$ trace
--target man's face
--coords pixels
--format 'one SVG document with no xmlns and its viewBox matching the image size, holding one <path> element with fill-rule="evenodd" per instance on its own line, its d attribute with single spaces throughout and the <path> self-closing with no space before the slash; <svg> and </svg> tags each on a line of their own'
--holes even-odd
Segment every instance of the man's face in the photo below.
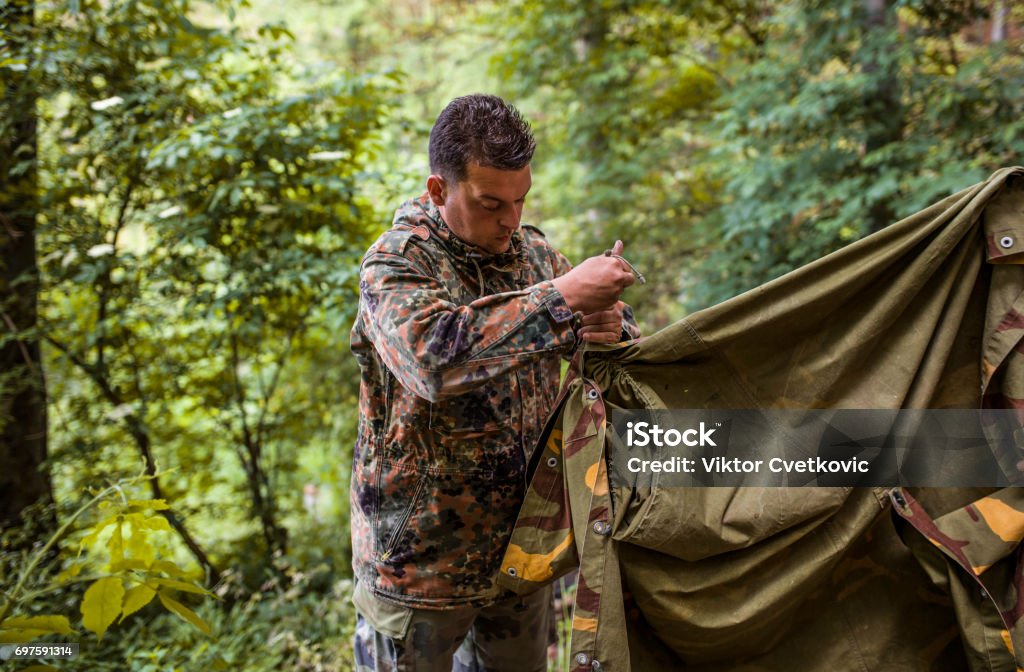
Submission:
<svg viewBox="0 0 1024 672">
<path fill-rule="evenodd" d="M 433 174 L 428 180 L 428 191 L 434 203 L 438 205 L 444 220 L 455 235 L 464 242 L 482 249 L 491 254 L 503 253 L 509 249 L 512 233 L 518 229 L 525 198 L 532 184 L 530 165 L 518 170 L 503 170 L 470 163 L 467 167 L 467 180 L 454 184 Z"/>
</svg>

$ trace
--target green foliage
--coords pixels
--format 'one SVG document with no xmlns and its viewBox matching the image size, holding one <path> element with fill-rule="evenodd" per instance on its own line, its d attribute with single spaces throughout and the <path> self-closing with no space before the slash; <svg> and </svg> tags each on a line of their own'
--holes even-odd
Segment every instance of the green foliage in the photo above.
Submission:
<svg viewBox="0 0 1024 672">
<path fill-rule="evenodd" d="M 47 340 L 55 347 L 47 367 L 60 426 L 52 446 L 56 461 L 88 476 L 100 464 L 111 477 L 135 471 L 142 460 L 151 476 L 158 466 L 175 471 L 173 480 L 155 478 L 153 496 L 164 496 L 202 524 L 225 525 L 224 541 L 249 537 L 251 520 L 261 533 L 264 558 L 287 547 L 280 492 L 290 493 L 285 511 L 297 510 L 303 484 L 318 474 L 301 473 L 298 456 L 311 445 L 329 445 L 341 428 L 355 425 L 351 408 L 337 414 L 339 398 L 352 398 L 354 390 L 341 382 L 348 367 L 344 336 L 355 306 L 357 261 L 377 228 L 377 217 L 361 186 L 376 179 L 369 169 L 379 149 L 374 142 L 398 78 L 309 73 L 290 59 L 290 32 L 279 26 L 262 26 L 252 38 L 230 28 L 202 27 L 191 19 L 191 3 L 84 2 L 73 9 L 58 3 L 40 4 L 38 78 L 40 91 L 41 177 L 46 186 L 41 215 L 42 314 Z M 248 506 L 208 507 L 217 489 Z M 67 469 L 65 489 L 77 490 L 76 472 Z M 218 554 L 252 554 L 229 546 L 215 549 Z M 292 378 L 313 369 L 311 381 Z"/>
<path fill-rule="evenodd" d="M 221 603 L 208 601 L 195 607 L 194 614 L 208 625 L 210 635 L 205 634 L 177 616 L 150 605 L 141 611 L 138 618 L 129 619 L 99 643 L 81 649 L 83 655 L 61 668 L 69 672 L 121 672 L 126 669 L 143 672 L 174 669 L 189 670 L 244 670 L 251 672 L 353 670 L 351 640 L 355 617 L 349 600 L 352 584 L 347 580 L 336 580 L 326 566 L 311 566 L 301 571 L 282 565 L 276 578 L 264 584 L 259 592 L 242 597 L 228 609 Z M 230 577 L 219 592 L 227 596 L 240 588 Z"/>
<path fill-rule="evenodd" d="M 88 630 L 100 637 L 69 670 L 350 669 L 347 522 L 349 463 L 355 433 L 358 372 L 347 347 L 360 256 L 399 202 L 423 189 L 429 124 L 450 97 L 493 90 L 518 105 L 532 120 L 539 142 L 527 215 L 576 261 L 620 239 L 650 284 L 626 292 L 646 332 L 803 264 L 1020 159 L 1024 137 L 1021 42 L 980 39 L 987 6 L 973 1 L 895 0 L 873 17 L 862 0 L 839 3 L 676 0 L 517 0 L 349 2 L 38 0 L 35 26 L 7 25 L 0 41 L 0 87 L 4 87 L 0 131 L 10 130 L 12 101 L 38 99 L 40 304 L 50 411 L 50 470 L 68 522 L 85 529 L 24 559 L 20 587 L 2 608 L 0 638 L 69 637 Z M 147 477 L 100 509 L 89 505 L 85 485 L 137 475 L 141 464 Z M 23 189 L 32 164 L 25 149 L 9 161 L 7 190 Z M 31 31 L 32 52 L 18 51 L 12 31 Z M 1013 5 L 1007 20 L 1019 29 L 1024 13 Z M 223 581 L 210 592 L 199 585 L 219 572 Z"/>
<path fill-rule="evenodd" d="M 868 16 L 864 3 L 781 6 L 766 23 L 767 39 L 756 60 L 737 72 L 735 82 L 721 101 L 723 109 L 712 129 L 712 148 L 706 157 L 722 187 L 722 204 L 702 222 L 702 244 L 711 250 L 694 291 L 697 305 L 725 298 L 808 262 L 989 176 L 996 168 L 1017 163 L 1024 146 L 1024 102 L 1016 92 L 1024 83 L 1024 62 L 1019 51 L 1004 43 L 973 43 L 961 31 L 983 12 L 974 2 L 941 6 L 935 3 L 908 1 L 892 4 L 882 16 Z"/>
<path fill-rule="evenodd" d="M 726 81 L 721 72 L 748 47 L 751 38 L 741 27 L 758 13 L 758 3 L 744 0 L 725 3 L 695 2 L 625 1 L 584 4 L 549 0 L 521 0 L 499 6 L 495 21 L 508 35 L 494 58 L 496 71 L 507 79 L 525 108 L 533 108 L 539 138 L 537 191 L 543 202 L 540 223 L 563 229 L 555 236 L 575 259 L 600 252 L 621 237 L 627 257 L 643 271 L 650 284 L 628 291 L 627 297 L 647 330 L 669 323 L 686 280 L 679 263 L 697 253 L 692 226 L 715 202 L 715 184 L 697 158 L 703 150 L 702 126 L 715 112 Z"/>
<path fill-rule="evenodd" d="M 868 15 L 868 3 L 660 2 L 617 1 L 583 5 L 555 0 L 521 0 L 496 6 L 494 23 L 508 37 L 494 55 L 494 66 L 535 118 L 539 136 L 537 196 L 542 202 L 542 222 L 552 223 L 561 242 L 577 257 L 599 251 L 617 237 L 626 241 L 626 253 L 653 283 L 626 293 L 646 328 L 659 327 L 679 316 L 681 303 L 693 309 L 719 301 L 819 257 L 1018 160 L 1024 136 L 1019 90 L 1024 71 L 1018 44 L 979 42 L 970 30 L 988 11 L 978 3 L 892 2 L 879 15 Z"/>
</svg>

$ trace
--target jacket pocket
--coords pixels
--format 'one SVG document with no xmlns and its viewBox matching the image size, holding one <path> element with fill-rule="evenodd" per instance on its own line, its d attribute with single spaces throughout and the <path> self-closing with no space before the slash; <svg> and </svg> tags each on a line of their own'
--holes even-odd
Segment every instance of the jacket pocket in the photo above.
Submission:
<svg viewBox="0 0 1024 672">
<path fill-rule="evenodd" d="M 462 394 L 431 404 L 430 415 L 430 426 L 433 430 L 447 433 L 488 431 L 507 426 L 511 423 L 513 399 L 509 380 L 502 380 L 500 384 L 486 384 Z"/>
<path fill-rule="evenodd" d="M 382 591 L 426 597 L 452 598 L 469 595 L 480 595 L 493 589 L 493 578 L 499 568 L 500 560 L 522 501 L 520 490 L 515 481 L 478 470 L 470 473 L 434 468 L 410 469 L 385 461 L 381 508 L 376 536 L 379 541 L 377 559 Z"/>
<path fill-rule="evenodd" d="M 513 399 L 508 385 L 486 386 L 431 405 L 430 428 L 438 439 L 437 466 L 444 470 L 464 473 L 506 471 L 509 467 L 508 462 L 515 459 L 514 452 L 518 443 L 513 418 Z"/>
</svg>

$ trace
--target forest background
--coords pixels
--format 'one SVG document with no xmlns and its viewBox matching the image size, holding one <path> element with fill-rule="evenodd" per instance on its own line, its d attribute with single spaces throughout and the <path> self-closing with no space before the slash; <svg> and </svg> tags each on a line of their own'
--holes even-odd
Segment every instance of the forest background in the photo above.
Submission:
<svg viewBox="0 0 1024 672">
<path fill-rule="evenodd" d="M 349 670 L 351 613 L 347 491 L 356 417 L 358 369 L 348 350 L 359 259 L 402 200 L 421 193 L 427 172 L 426 139 L 433 119 L 452 96 L 481 91 L 497 93 L 521 107 L 540 141 L 524 221 L 539 225 L 557 246 L 578 261 L 623 238 L 627 256 L 650 281 L 626 292 L 646 333 L 830 252 L 1020 160 L 1024 144 L 1024 6 L 1008 1 L 864 0 L 813 2 L 750 0 L 509 0 L 211 0 L 0 0 L 0 641 L 82 641 L 82 655 L 54 668 L 72 670 Z"/>
</svg>

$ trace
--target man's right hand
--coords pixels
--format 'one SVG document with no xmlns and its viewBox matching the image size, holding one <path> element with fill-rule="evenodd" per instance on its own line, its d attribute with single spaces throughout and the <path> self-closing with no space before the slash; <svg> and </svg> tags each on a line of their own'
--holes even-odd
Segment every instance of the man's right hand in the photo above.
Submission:
<svg viewBox="0 0 1024 672">
<path fill-rule="evenodd" d="M 591 313 L 606 309 L 617 302 L 622 291 L 635 282 L 634 276 L 615 256 L 602 256 L 590 257 L 565 274 L 553 280 L 554 286 L 562 295 L 571 310 Z M 612 248 L 612 255 L 621 255 L 623 246 L 620 240 Z"/>
</svg>

